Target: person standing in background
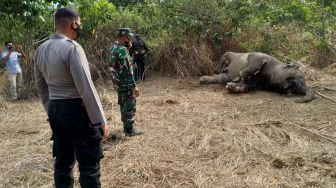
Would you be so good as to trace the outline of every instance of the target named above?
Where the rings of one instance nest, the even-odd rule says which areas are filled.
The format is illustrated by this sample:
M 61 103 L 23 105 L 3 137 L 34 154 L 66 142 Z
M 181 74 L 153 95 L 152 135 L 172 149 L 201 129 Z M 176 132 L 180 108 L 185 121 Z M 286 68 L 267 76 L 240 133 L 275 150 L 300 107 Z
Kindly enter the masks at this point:
M 145 65 L 146 61 L 145 56 L 148 52 L 148 50 L 147 46 L 143 40 L 140 34 L 136 34 L 135 39 L 135 40 L 132 44 L 132 46 L 130 50 L 133 56 L 134 63 L 136 68 L 134 72 L 135 81 L 141 80 L 140 81 L 146 80 L 145 79 Z
M 5 64 L 8 72 L 8 76 L 10 88 L 11 100 L 16 100 L 20 98 L 22 83 L 22 70 L 20 66 L 19 61 L 21 59 L 25 59 L 26 55 L 21 46 L 14 47 L 12 42 L 7 41 L 9 42 L 5 42 L 5 45 L 6 49 L 2 54 L 2 60 Z

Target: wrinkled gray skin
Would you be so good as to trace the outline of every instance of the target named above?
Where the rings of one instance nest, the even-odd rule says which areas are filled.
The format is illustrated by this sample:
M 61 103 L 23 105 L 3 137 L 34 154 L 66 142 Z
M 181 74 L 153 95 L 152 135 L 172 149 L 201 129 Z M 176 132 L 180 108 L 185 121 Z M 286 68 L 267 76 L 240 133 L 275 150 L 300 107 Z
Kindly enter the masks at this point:
M 275 58 L 263 53 L 240 53 L 228 52 L 223 55 L 219 61 L 215 62 L 214 67 L 214 73 L 218 75 L 210 76 L 204 76 L 200 78 L 200 84 L 224 84 L 230 93 L 244 93 L 258 89 L 270 90 L 278 92 L 282 94 L 293 93 L 301 95 L 305 95 L 307 92 L 307 88 L 303 74 L 299 69 L 298 65 L 292 63 L 288 64 L 284 64 Z

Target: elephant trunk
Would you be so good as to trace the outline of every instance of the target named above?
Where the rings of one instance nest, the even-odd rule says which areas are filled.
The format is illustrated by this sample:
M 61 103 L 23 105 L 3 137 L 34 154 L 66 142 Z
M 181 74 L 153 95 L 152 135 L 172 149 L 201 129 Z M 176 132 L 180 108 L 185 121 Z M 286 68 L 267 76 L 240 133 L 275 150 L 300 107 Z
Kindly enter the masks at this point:
M 307 86 L 307 91 L 305 95 L 304 96 L 300 98 L 295 101 L 297 103 L 307 103 L 315 99 L 315 96 L 316 92 L 314 88 L 308 87 Z

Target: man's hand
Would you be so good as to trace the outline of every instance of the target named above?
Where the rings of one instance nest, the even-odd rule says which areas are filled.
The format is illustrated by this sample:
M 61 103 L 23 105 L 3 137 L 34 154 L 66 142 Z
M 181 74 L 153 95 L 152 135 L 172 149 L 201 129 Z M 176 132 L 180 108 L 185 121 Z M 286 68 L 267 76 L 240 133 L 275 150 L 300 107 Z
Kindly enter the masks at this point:
M 16 48 L 18 52 L 22 52 L 23 50 L 21 45 L 17 45 L 19 46 L 16 46 Z
M 109 125 L 106 124 L 102 126 L 103 132 L 103 134 L 104 138 L 108 138 L 109 134 L 109 127 L 110 129 Z
M 133 90 L 133 96 L 135 97 L 139 97 L 140 96 L 140 92 L 138 88 L 136 86 Z
M 136 56 L 137 55 L 140 53 L 137 51 L 134 52 Z
M 143 54 L 147 51 L 143 50 L 142 49 L 141 54 Z
M 24 51 L 23 50 L 21 45 L 17 45 L 16 48 L 19 53 L 21 53 L 21 58 L 25 59 L 27 57 Z

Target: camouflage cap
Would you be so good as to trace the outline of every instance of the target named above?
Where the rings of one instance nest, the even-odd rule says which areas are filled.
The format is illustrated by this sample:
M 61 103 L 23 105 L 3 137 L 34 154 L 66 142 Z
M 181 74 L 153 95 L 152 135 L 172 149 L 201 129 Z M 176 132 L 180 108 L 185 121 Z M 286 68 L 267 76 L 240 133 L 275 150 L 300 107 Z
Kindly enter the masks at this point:
M 116 34 L 117 37 L 123 35 L 130 36 L 128 37 L 133 37 L 134 35 L 131 31 L 131 29 L 129 28 L 118 28 Z

